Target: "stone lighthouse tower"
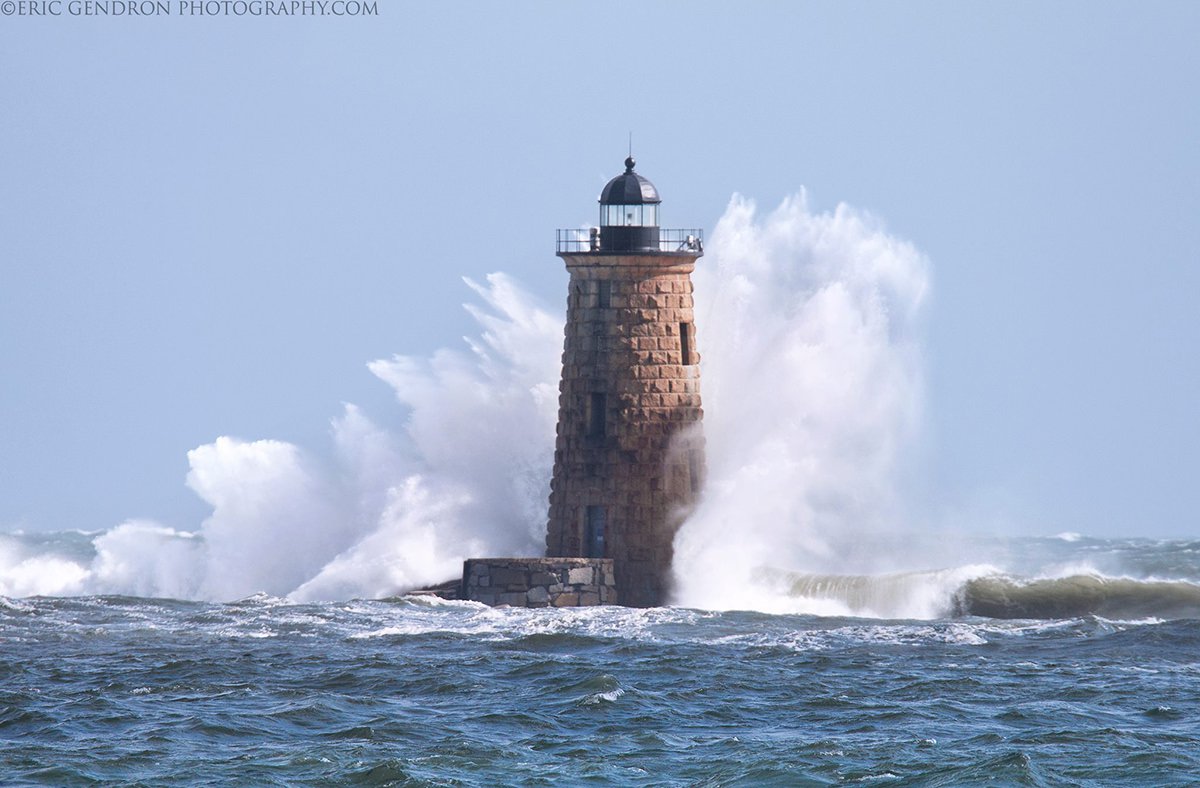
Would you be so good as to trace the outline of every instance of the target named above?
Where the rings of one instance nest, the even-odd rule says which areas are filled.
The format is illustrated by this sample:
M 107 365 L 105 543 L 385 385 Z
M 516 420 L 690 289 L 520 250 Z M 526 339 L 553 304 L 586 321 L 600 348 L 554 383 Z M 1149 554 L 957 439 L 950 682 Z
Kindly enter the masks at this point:
M 599 225 L 585 239 L 579 231 L 558 231 L 557 255 L 564 260 L 570 277 L 556 446 L 549 511 L 546 555 L 612 559 L 619 603 L 633 606 L 654 606 L 665 602 L 675 533 L 694 504 L 704 477 L 701 397 L 690 275 L 703 250 L 700 230 L 670 230 L 659 228 L 660 196 L 652 183 L 636 172 L 633 156 L 625 160 L 625 171 L 607 183 L 600 197 Z

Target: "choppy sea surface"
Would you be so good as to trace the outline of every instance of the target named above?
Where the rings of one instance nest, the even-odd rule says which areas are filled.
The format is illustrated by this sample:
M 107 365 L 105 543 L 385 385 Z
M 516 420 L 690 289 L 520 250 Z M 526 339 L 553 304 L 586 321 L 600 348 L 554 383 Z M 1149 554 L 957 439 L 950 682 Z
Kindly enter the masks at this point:
M 9 785 L 745 785 L 1197 785 L 1200 771 L 1200 542 L 1089 539 L 1028 540 L 1028 552 L 1058 551 L 1064 559 L 1091 554 L 1093 570 L 1033 576 L 975 572 L 950 588 L 939 612 L 923 619 L 667 608 L 509 609 L 415 597 L 302 604 L 263 595 L 226 603 L 106 596 L 0 598 L 0 784 Z M 791 594 L 853 600 L 908 593 L 938 574 L 874 576 L 787 575 Z

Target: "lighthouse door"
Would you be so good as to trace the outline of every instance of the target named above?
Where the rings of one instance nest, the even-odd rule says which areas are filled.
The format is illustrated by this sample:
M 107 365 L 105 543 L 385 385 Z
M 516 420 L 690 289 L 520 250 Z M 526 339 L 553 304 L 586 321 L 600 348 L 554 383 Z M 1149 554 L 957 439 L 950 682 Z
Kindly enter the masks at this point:
M 586 510 L 586 540 L 587 558 L 605 558 L 606 508 L 602 506 L 588 506 Z

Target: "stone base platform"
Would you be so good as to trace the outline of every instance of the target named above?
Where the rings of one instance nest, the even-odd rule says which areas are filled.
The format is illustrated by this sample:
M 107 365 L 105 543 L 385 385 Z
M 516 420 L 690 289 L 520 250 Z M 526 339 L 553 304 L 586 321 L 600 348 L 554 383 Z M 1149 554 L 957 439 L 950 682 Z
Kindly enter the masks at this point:
M 601 559 L 562 557 L 540 558 L 503 558 L 469 559 L 464 562 L 462 589 L 462 598 L 490 605 L 505 605 L 527 607 L 562 607 L 618 604 L 612 559 Z

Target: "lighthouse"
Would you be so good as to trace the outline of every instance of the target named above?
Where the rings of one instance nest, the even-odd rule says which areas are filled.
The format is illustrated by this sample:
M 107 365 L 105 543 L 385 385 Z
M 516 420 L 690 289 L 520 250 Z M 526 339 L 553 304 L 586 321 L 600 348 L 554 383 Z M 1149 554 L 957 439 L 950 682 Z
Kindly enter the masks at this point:
M 704 477 L 700 371 L 694 319 L 691 273 L 702 252 L 702 231 L 664 229 L 659 226 L 661 199 L 653 183 L 636 171 L 632 155 L 625 160 L 625 171 L 608 181 L 599 198 L 599 223 L 589 231 L 558 230 L 556 255 L 564 261 L 570 277 L 554 463 L 549 506 L 546 555 L 611 560 L 617 598 L 620 604 L 642 607 L 664 604 L 667 596 L 674 535 L 696 502 Z
M 691 274 L 703 248 L 702 231 L 660 228 L 660 197 L 654 185 L 636 171 L 633 157 L 625 159 L 625 171 L 608 182 L 599 197 L 599 223 L 588 230 L 558 230 L 556 251 L 569 272 L 566 326 L 545 557 L 466 558 L 461 579 L 419 592 L 463 598 L 491 605 L 558 607 L 612 604 L 647 607 L 664 604 L 668 598 L 674 536 L 697 500 L 705 476 L 699 357 L 697 349 Z

